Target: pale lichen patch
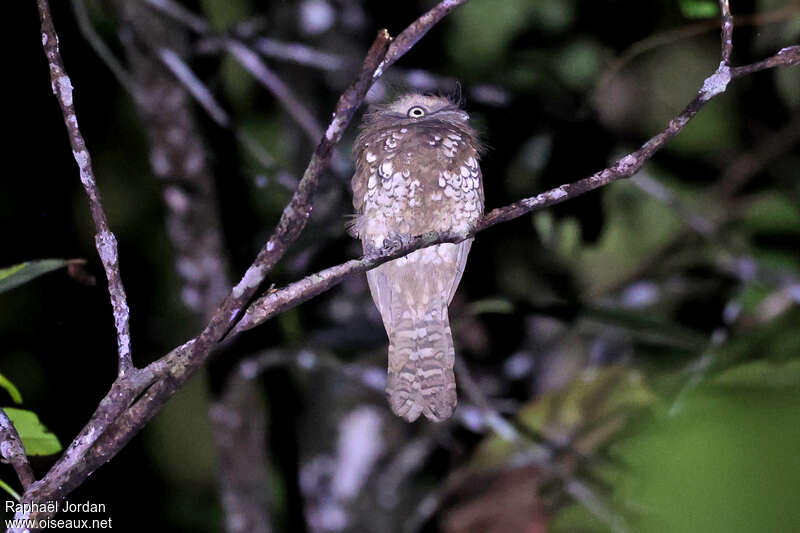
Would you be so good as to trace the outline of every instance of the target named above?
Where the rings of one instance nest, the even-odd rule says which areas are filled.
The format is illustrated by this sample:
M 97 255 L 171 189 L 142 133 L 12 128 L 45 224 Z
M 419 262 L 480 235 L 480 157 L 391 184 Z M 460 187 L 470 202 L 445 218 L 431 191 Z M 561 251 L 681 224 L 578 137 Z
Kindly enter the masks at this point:
M 246 272 L 242 279 L 232 290 L 232 295 L 236 298 L 241 297 L 244 293 L 250 289 L 256 288 L 261 282 L 263 279 L 263 274 L 261 265 L 253 264 Z
M 65 106 L 70 107 L 73 105 L 73 95 L 72 97 L 73 87 L 70 78 L 65 75 L 61 75 L 57 80 L 58 87 L 61 100 Z
M 702 87 L 699 92 L 702 101 L 707 101 L 719 94 L 725 91 L 727 86 L 731 79 L 731 74 L 730 67 L 723 62 L 721 62 L 719 67 L 715 73 L 709 77 L 705 79 Z

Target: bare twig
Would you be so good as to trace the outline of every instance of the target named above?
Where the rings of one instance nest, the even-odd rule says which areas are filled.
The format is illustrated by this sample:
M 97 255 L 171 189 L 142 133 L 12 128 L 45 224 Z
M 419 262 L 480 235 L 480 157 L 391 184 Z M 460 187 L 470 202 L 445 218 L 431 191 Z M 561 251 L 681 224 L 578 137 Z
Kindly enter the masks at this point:
M 81 180 L 89 200 L 90 209 L 96 230 L 95 243 L 108 280 L 108 288 L 113 309 L 114 322 L 117 333 L 118 357 L 118 375 L 123 376 L 133 368 L 130 344 L 129 319 L 129 310 L 120 273 L 118 250 L 116 238 L 109 226 L 95 178 L 90 155 L 80 130 L 74 108 L 72 83 L 65 70 L 59 49 L 58 39 L 53 23 L 47 0 L 37 0 L 41 26 L 42 44 L 48 61 L 52 88 L 61 108 L 75 160 L 79 167 Z
M 794 115 L 786 126 L 762 139 L 758 143 L 752 150 L 740 154 L 727 164 L 725 169 L 720 178 L 712 187 L 710 191 L 710 196 L 720 199 L 730 198 L 744 187 L 748 181 L 764 168 L 767 164 L 788 151 L 800 143 L 800 113 Z
M 259 37 L 253 43 L 253 47 L 264 56 L 324 70 L 339 70 L 348 66 L 352 62 L 339 55 L 321 51 L 304 44 L 291 42 L 288 43 L 265 37 Z
M 470 0 L 441 0 L 437 5 L 415 21 L 407 28 L 396 37 L 390 46 L 383 61 L 379 64 L 374 74 L 375 79 L 381 76 L 383 72 L 387 69 L 410 49 L 436 24 L 449 13 L 453 10 L 467 3 Z
M 721 27 L 716 20 L 708 20 L 655 34 L 633 44 L 607 66 L 598 81 L 593 91 L 593 97 L 597 96 L 620 71 L 635 58 L 649 51 L 664 45 L 680 41 Z M 800 11 L 800 5 L 791 2 L 786 5 L 773 11 L 746 15 L 737 15 L 736 22 L 738 27 L 747 26 L 760 26 L 786 19 Z
M 194 98 L 203 108 L 216 123 L 225 128 L 230 127 L 231 120 L 229 116 L 216 101 L 211 92 L 197 77 L 176 52 L 170 49 L 163 48 L 156 51 L 159 58 L 163 63 L 187 89 Z
M 260 144 L 235 126 L 230 116 L 216 100 L 212 93 L 194 73 L 175 51 L 167 48 L 161 48 L 155 52 L 162 62 L 183 85 L 189 92 L 195 100 L 218 125 L 224 128 L 233 130 L 237 138 L 245 149 L 265 168 L 272 168 L 275 164 L 275 160 L 263 148 Z
M 730 10 L 729 0 L 720 0 L 721 20 L 721 62 L 728 67 L 730 66 L 733 43 L 732 39 L 733 33 L 733 17 Z
M 15 427 L 2 408 L 0 408 L 0 456 L 5 461 L 11 464 L 15 470 L 24 490 L 35 481 L 35 477 L 25 451 L 24 446 L 19 436 Z
M 307 107 L 299 100 L 295 96 L 290 89 L 251 49 L 234 39 L 226 39 L 225 44 L 225 49 L 275 97 L 299 125 L 310 139 L 312 143 L 316 143 L 322 135 L 322 128 Z
M 171 0 L 144 0 L 147 4 L 163 12 L 175 20 L 188 27 L 197 33 L 202 34 L 209 32 L 211 29 L 208 23 L 204 18 L 193 13 L 178 3 Z
M 105 43 L 97 33 L 92 24 L 83 0 L 72 0 L 72 8 L 81 33 L 101 60 L 108 68 L 114 76 L 119 84 L 123 87 L 130 93 L 134 93 L 134 82 L 130 74 L 117 59 Z
M 273 72 L 267 67 L 257 54 L 241 41 L 233 37 L 223 37 L 213 32 L 209 25 L 201 18 L 187 10 L 172 0 L 146 0 L 148 4 L 167 15 L 177 22 L 190 28 L 196 32 L 215 40 L 219 40 L 226 51 L 247 70 L 278 100 L 288 113 L 300 126 L 311 140 L 315 144 L 322 135 L 322 129 L 310 111 L 294 95 L 287 85 Z
M 800 45 L 794 45 L 782 49 L 776 54 L 763 60 L 744 66 L 732 68 L 732 78 L 735 79 L 763 70 L 783 66 L 790 66 L 800 64 Z

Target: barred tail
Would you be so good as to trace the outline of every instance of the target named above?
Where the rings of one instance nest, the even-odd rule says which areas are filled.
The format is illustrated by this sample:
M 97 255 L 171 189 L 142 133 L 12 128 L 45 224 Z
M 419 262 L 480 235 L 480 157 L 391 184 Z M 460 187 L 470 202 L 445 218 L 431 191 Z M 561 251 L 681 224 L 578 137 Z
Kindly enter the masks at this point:
M 386 390 L 392 410 L 399 416 L 407 421 L 412 422 L 422 414 L 431 421 L 438 422 L 446 420 L 452 415 L 457 403 L 456 384 L 453 370 L 455 355 L 446 302 L 434 297 L 424 307 L 415 309 L 395 299 L 393 313 L 394 320 L 389 335 L 389 361 L 388 378 Z

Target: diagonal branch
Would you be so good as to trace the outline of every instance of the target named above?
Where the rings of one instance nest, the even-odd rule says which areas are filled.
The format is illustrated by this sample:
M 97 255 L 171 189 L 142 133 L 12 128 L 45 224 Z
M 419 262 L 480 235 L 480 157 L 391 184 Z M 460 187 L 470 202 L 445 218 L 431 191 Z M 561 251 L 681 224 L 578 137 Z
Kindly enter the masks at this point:
M 37 0 L 41 26 L 42 44 L 48 61 L 52 88 L 61 108 L 75 160 L 79 167 L 81 181 L 88 197 L 91 213 L 96 230 L 95 243 L 108 280 L 108 286 L 117 334 L 118 354 L 118 375 L 122 377 L 133 368 L 130 345 L 129 312 L 125 291 L 121 278 L 117 243 L 116 238 L 109 226 L 94 175 L 91 158 L 84 139 L 79 129 L 73 101 L 73 87 L 70 79 L 65 70 L 59 48 L 58 40 L 47 0 Z
M 287 112 L 298 124 L 313 144 L 322 136 L 321 127 L 306 106 L 299 100 L 295 96 L 283 80 L 274 73 L 261 59 L 257 54 L 241 41 L 233 37 L 227 37 L 215 33 L 203 19 L 172 0 L 146 0 L 147 4 L 188 28 L 198 33 L 214 40 L 218 40 L 227 52 L 277 99 Z
M 310 111 L 295 95 L 286 83 L 267 66 L 256 53 L 236 39 L 227 39 L 224 44 L 225 48 L 238 63 L 255 77 L 273 95 L 300 126 L 312 142 L 317 142 L 322 134 L 322 129 Z

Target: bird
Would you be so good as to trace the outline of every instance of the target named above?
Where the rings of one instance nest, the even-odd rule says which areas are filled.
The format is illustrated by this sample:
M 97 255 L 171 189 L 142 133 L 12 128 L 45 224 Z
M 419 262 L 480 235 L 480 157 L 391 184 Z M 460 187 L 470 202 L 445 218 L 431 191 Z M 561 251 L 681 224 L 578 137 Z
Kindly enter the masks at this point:
M 479 161 L 482 150 L 478 134 L 469 122 L 469 115 L 457 102 L 445 96 L 417 93 L 406 93 L 385 104 L 373 105 L 365 114 L 353 146 L 353 156 L 356 168 L 352 179 L 353 203 L 356 213 L 348 226 L 350 233 L 361 240 L 365 254 L 375 253 L 386 245 L 431 232 L 468 235 L 480 220 L 484 209 L 483 183 Z M 461 280 L 473 238 L 456 243 L 443 243 L 420 249 L 370 270 L 366 274 L 372 298 L 380 314 L 389 340 L 386 394 L 392 411 L 406 421 L 413 422 L 422 414 L 430 421 L 441 422 L 452 416 L 457 404 L 456 382 L 454 372 L 455 353 L 449 320 L 448 307 Z

